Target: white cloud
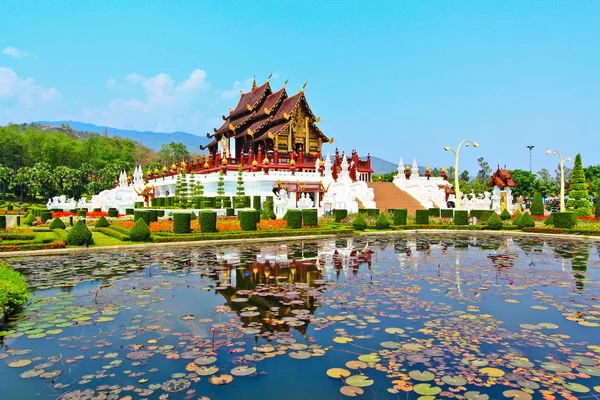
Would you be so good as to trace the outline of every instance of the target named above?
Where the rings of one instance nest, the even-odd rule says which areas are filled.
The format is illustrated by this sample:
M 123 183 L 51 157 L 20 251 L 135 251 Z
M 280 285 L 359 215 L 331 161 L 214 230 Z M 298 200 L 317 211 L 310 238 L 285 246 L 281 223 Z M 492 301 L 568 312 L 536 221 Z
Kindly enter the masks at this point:
M 117 83 L 116 79 L 112 78 L 110 78 L 106 80 L 106 86 L 110 89 L 114 89 L 116 87 Z
M 138 84 L 144 81 L 146 78 L 136 73 L 132 73 L 132 74 L 127 75 L 124 79 L 127 83 L 132 84 Z
M 238 97 L 240 96 L 240 89 L 244 92 L 249 91 L 252 87 L 252 83 L 255 78 L 247 78 L 244 82 L 236 81 L 233 85 L 231 90 L 226 90 L 221 93 L 221 98 L 226 100 Z
M 28 52 L 12 47 L 7 47 L 2 50 L 2 54 L 10 56 L 14 58 L 23 58 L 28 56 Z
M 43 91 L 40 95 L 40 99 L 44 102 L 48 102 L 51 101 L 55 99 L 60 99 L 61 97 L 61 93 L 55 88 L 53 87 Z

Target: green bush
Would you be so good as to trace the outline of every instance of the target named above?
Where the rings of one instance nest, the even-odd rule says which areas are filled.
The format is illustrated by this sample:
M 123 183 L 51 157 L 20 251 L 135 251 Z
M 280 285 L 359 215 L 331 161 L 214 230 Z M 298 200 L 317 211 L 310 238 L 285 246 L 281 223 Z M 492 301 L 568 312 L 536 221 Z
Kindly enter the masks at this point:
M 366 229 L 367 227 L 367 223 L 365 217 L 363 213 L 358 213 L 360 214 L 357 214 L 353 222 L 352 223 L 353 228 L 361 231 Z
M 429 224 L 429 210 L 416 210 L 416 224 Z
M 385 214 L 380 214 L 377 219 L 375 225 L 376 229 L 389 229 L 390 225 L 390 221 L 389 220 Z
M 145 222 L 147 226 L 150 224 L 151 220 L 151 215 L 149 210 L 138 210 L 136 209 L 134 213 L 134 222 L 137 222 L 138 219 L 144 219 Z
M 348 211 L 345 209 L 334 209 L 333 212 L 335 222 L 341 222 L 341 220 L 347 218 L 348 214 Z
M 158 205 L 157 202 L 157 198 L 152 198 L 151 201 L 151 205 L 152 207 L 156 207 Z
M 587 182 L 584 171 L 582 166 L 581 155 L 577 154 L 575 158 L 574 165 L 571 175 L 570 186 L 568 194 L 569 199 L 566 204 L 567 210 L 575 212 L 579 216 L 588 217 L 586 216 L 591 216 L 591 208 L 589 200 L 589 194 L 587 188 Z
M 505 208 L 500 215 L 500 218 L 504 221 L 510 220 L 512 217 L 511 213 Z
M 217 218 L 217 213 L 214 211 L 210 211 L 207 210 L 199 212 L 199 221 L 200 231 L 204 233 L 207 232 L 217 232 L 216 224 Z
M 229 208 L 225 208 L 225 210 L 226 216 L 230 217 L 231 216 L 235 216 L 235 209 L 230 207 Z
M 245 208 L 249 208 L 251 207 L 250 196 L 234 196 L 233 198 L 233 202 L 234 208 L 238 209 Z
M 66 229 L 66 226 L 62 220 L 58 217 L 56 217 L 50 222 L 49 227 L 51 229 Z
M 1 215 L 0 218 L 0 230 L 2 230 L 6 229 L 6 225 L 7 225 L 6 221 L 6 217 L 5 215 Z
M 303 225 L 313 227 L 318 226 L 318 214 L 317 209 L 303 209 L 302 212 Z
M 600 199 L 597 199 L 595 210 L 595 218 L 600 218 Z
M 487 228 L 493 230 L 500 230 L 503 226 L 503 221 L 500 217 L 495 211 L 487 220 L 486 225 Z
M 553 215 L 555 214 L 553 213 L 551 213 L 544 221 L 544 225 L 550 226 L 554 225 L 553 219 L 554 219 Z
M 102 216 L 96 221 L 95 226 L 96 228 L 100 228 L 109 227 L 110 225 L 107 219 L 103 216 Z
M 14 206 L 12 204 L 8 204 L 7 206 L 7 210 L 10 211 L 14 210 Z
M 528 212 L 525 212 L 521 218 L 520 218 L 518 223 L 518 227 L 522 229 L 525 228 L 535 227 L 535 222 L 532 217 Z
M 429 216 L 432 217 L 440 217 L 440 208 L 429 208 Z
M 454 213 L 453 221 L 455 225 L 464 226 L 468 225 L 468 211 L 466 210 L 455 210 Z
M 569 229 L 573 229 L 577 222 L 577 214 L 569 211 L 570 212 L 555 212 L 552 214 L 553 222 L 555 228 Z
M 495 214 L 495 211 L 491 210 L 471 210 L 470 215 L 471 213 L 471 217 L 475 217 L 478 220 L 482 222 L 486 222 L 492 214 Z
M 48 220 L 52 219 L 52 212 L 50 211 L 43 211 L 41 214 L 40 219 L 42 223 L 46 223 Z
M 269 216 L 268 214 L 269 219 L 274 220 L 276 219 L 276 215 L 273 210 L 269 213 Z
M 68 245 L 80 246 L 87 245 L 91 245 L 93 242 L 92 237 L 92 233 L 86 225 L 81 220 L 76 222 L 74 226 L 67 232 L 67 236 L 66 243 Z
M 148 210 L 150 217 L 150 222 L 156 222 L 158 219 L 158 214 L 159 214 L 158 210 L 154 209 L 150 209 L 152 210 Z M 150 223 L 146 224 L 149 225 L 149 224 Z
M 273 201 L 268 199 L 267 199 L 263 202 L 262 206 L 263 210 L 267 213 L 267 215 L 271 213 L 272 210 L 273 212 Z
M 77 216 L 82 218 L 86 217 L 87 213 L 87 211 L 83 210 L 78 210 L 77 212 Z
M 144 202 L 135 202 L 134 204 L 134 208 L 143 208 L 144 206 Z
M 133 215 L 134 213 L 134 209 L 130 208 L 126 208 L 125 211 L 125 215 Z
M 256 211 L 254 210 L 238 210 L 238 217 L 240 222 L 240 226 L 243 231 L 256 231 L 257 229 L 256 225 L 258 221 L 257 222 Z
M 544 214 L 544 206 L 541 194 L 539 193 L 534 193 L 533 200 L 532 199 L 531 214 L 533 216 L 543 216 Z
M 294 209 L 289 209 L 287 212 L 287 226 L 292 228 L 293 229 L 301 229 L 302 227 L 302 210 Z
M 393 225 L 397 226 L 402 225 L 407 225 L 408 210 L 404 208 L 400 208 L 402 209 L 394 209 L 392 210 L 393 218 Z
M 210 201 L 201 201 L 201 209 L 212 209 L 212 202 Z
M 26 225 L 31 226 L 36 221 L 36 217 L 33 212 L 30 212 L 25 218 L 23 221 L 23 224 Z
M 186 234 L 191 232 L 191 215 L 188 213 L 173 213 L 173 233 L 178 234 Z
M 440 216 L 443 218 L 453 218 L 454 216 L 454 209 L 441 209 L 440 212 Z
M 129 236 L 131 241 L 141 242 L 148 241 L 151 237 L 151 233 L 149 228 L 144 219 L 140 217 L 129 231 Z
M 4 312 L 6 316 L 9 316 L 19 312 L 27 303 L 30 298 L 26 282 L 22 274 L 12 269 L 8 262 L 0 262 L 0 315 Z
M 518 226 L 520 218 L 522 217 L 522 214 L 520 210 L 518 208 L 515 213 L 515 217 L 512 221 L 512 224 L 516 226 Z
M 367 209 L 360 209 L 357 211 L 361 214 L 365 214 L 370 217 L 374 217 L 373 218 L 377 217 L 380 213 L 379 209 L 375 208 L 371 208 Z
M 109 209 L 108 212 L 108 217 L 110 217 L 117 218 L 118 216 L 118 210 L 114 209 Z
M 256 195 L 252 197 L 253 208 L 256 210 L 261 210 L 261 197 Z

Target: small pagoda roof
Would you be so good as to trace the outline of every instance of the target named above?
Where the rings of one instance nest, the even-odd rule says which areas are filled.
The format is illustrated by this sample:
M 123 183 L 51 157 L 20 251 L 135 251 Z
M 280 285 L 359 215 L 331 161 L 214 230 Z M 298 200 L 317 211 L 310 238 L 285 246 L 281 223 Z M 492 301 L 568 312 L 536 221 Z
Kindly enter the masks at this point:
M 493 175 L 489 184 L 488 183 L 488 187 L 497 187 L 501 188 L 510 187 L 517 187 L 518 185 L 513 179 L 512 175 L 509 172 L 505 166 L 502 170 L 499 166 L 497 170 Z

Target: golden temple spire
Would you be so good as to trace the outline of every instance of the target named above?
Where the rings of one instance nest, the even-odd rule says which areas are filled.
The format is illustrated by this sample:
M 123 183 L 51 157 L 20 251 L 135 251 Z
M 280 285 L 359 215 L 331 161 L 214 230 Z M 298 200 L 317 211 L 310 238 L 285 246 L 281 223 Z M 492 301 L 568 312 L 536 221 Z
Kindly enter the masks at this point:
M 306 87 L 308 82 L 304 82 L 306 83 L 302 86 L 302 88 L 301 92 L 304 93 Z
M 267 82 L 270 82 L 271 78 L 273 74 L 271 73 L 268 77 Z
M 256 81 L 256 75 L 254 75 L 253 83 L 252 86 L 252 90 L 255 90 L 257 88 Z
M 284 82 L 283 88 L 286 89 L 286 88 L 289 78 Z

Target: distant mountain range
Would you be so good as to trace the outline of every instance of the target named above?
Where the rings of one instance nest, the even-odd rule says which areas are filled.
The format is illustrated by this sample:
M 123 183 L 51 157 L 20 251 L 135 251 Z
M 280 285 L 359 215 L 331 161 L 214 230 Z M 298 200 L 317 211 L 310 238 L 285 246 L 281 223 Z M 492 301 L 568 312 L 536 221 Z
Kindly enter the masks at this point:
M 145 131 L 127 130 L 104 126 L 98 126 L 94 124 L 75 121 L 39 121 L 36 123 L 60 126 L 63 124 L 67 124 L 76 131 L 102 133 L 106 129 L 110 136 L 116 136 L 133 140 L 143 144 L 153 150 L 158 151 L 162 144 L 167 144 L 172 142 L 185 144 L 189 152 L 199 153 L 199 145 L 205 145 L 209 142 L 207 138 L 184 132 L 179 131 L 170 133 Z
M 208 138 L 180 131 L 170 133 L 146 131 L 129 130 L 110 127 L 75 121 L 39 121 L 35 123 L 49 126 L 50 130 L 54 126 L 59 127 L 63 124 L 67 124 L 74 130 L 80 132 L 92 132 L 102 134 L 106 128 L 109 136 L 116 136 L 133 140 L 142 144 L 155 151 L 159 150 L 162 144 L 167 144 L 171 142 L 182 143 L 187 147 L 188 151 L 195 153 L 200 153 L 199 146 L 208 144 Z M 384 174 L 397 171 L 397 164 L 372 156 L 371 159 L 371 168 L 378 174 Z

